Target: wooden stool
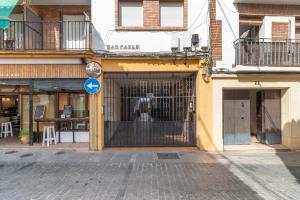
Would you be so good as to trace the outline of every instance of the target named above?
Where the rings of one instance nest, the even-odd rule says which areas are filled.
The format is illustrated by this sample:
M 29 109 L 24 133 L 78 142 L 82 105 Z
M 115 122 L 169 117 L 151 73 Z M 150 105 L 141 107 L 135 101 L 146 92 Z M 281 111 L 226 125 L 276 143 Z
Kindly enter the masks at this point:
M 46 143 L 49 148 L 50 143 L 51 145 L 53 141 L 55 145 L 57 144 L 56 135 L 54 126 L 45 126 L 43 130 L 43 137 L 42 146 L 46 145 L 44 144 Z
M 12 123 L 10 122 L 5 122 L 1 123 L 1 137 L 3 137 L 3 134 L 5 139 L 9 134 L 12 136 L 13 136 Z

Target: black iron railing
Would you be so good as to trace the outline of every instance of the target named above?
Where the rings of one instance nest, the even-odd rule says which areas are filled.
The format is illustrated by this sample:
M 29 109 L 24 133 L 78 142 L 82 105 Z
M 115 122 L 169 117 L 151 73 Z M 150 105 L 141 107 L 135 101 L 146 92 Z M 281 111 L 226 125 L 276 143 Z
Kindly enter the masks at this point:
M 0 29 L 0 50 L 67 50 L 89 50 L 91 46 L 91 23 L 87 21 L 78 21 L 56 22 L 40 22 L 18 21 L 11 21 L 8 29 Z
M 273 65 L 279 65 L 283 66 L 288 65 L 288 66 L 295 65 L 300 65 L 300 40 L 290 39 L 279 39 L 273 40 L 275 39 L 259 38 L 249 38 L 245 39 L 240 39 L 236 40 L 234 44 L 235 50 L 235 61 L 236 65 L 260 65 L 264 66 Z

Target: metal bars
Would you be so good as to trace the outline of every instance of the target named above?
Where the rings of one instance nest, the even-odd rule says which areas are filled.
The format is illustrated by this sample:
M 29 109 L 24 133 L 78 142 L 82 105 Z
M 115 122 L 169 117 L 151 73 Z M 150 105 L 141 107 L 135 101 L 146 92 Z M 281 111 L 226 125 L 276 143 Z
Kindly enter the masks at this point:
M 53 22 L 41 22 L 19 21 L 11 21 L 9 29 L 0 29 L 0 50 L 89 50 L 91 41 L 91 23 L 87 21 L 75 21 Z
M 263 38 L 257 39 L 259 38 L 247 38 L 245 39 L 240 39 L 236 40 L 234 44 L 236 60 L 236 65 L 256 65 L 265 66 L 276 65 L 287 66 L 285 65 L 291 66 L 296 65 L 294 66 L 300 65 L 300 41 L 293 39 L 275 40 Z
M 136 146 L 195 146 L 195 119 L 194 115 L 195 105 L 195 76 L 191 73 L 109 73 L 105 75 L 105 88 L 104 101 L 105 107 L 104 111 L 105 119 L 105 146 L 115 146 L 119 147 Z

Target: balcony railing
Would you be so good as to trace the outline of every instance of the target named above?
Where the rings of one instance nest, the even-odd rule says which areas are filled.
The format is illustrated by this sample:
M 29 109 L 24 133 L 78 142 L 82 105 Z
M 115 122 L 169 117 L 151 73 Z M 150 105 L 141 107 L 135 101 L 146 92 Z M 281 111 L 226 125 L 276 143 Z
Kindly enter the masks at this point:
M 250 39 L 239 39 L 234 43 L 235 51 L 235 61 L 236 65 L 255 65 L 268 66 L 272 65 L 283 66 L 291 66 L 300 65 L 300 40 L 290 39 L 279 39 L 273 40 L 275 39 L 257 38 Z
M 0 29 L 0 50 L 53 50 L 57 51 L 70 50 L 89 50 L 91 47 L 91 23 L 87 21 L 76 21 L 54 22 L 40 22 L 18 21 L 12 21 L 9 28 L 5 29 Z

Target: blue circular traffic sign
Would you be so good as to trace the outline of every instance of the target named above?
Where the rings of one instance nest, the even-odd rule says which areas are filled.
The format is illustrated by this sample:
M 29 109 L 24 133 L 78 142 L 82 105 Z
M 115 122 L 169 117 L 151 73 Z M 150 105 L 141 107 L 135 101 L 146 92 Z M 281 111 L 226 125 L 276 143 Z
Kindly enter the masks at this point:
M 89 78 L 91 79 L 86 80 L 84 86 L 85 89 L 87 93 L 92 94 L 96 94 L 94 93 L 100 92 L 101 88 L 101 84 L 100 83 L 97 79 L 93 78 Z

